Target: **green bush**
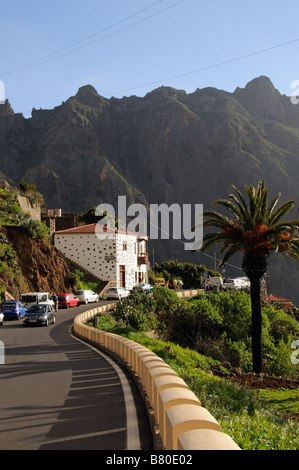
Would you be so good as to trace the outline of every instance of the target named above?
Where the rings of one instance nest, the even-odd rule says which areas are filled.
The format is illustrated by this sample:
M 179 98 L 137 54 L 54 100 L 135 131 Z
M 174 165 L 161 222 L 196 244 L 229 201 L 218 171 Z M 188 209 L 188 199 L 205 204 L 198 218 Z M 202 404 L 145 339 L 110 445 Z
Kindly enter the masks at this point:
M 148 292 L 132 294 L 118 303 L 113 312 L 114 318 L 122 325 L 130 326 L 138 331 L 154 330 L 166 333 L 169 340 L 219 361 L 228 361 L 235 367 L 240 367 L 246 372 L 252 371 L 251 316 L 251 305 L 249 293 L 243 292 L 224 292 L 217 295 L 199 295 L 187 300 L 180 300 L 172 290 L 161 287 L 157 287 Z M 291 378 L 297 378 L 299 370 L 299 366 L 291 363 L 291 342 L 299 336 L 299 327 L 295 317 L 268 304 L 263 307 L 263 328 L 262 332 L 263 356 L 266 363 L 266 373 L 272 375 L 281 375 Z
M 4 282 L 8 280 L 12 281 L 14 280 L 16 284 L 19 284 L 21 277 L 21 273 L 16 253 L 4 234 L 0 231 L 0 279 L 3 279 Z M 4 292 L 4 287 L 5 286 L 1 285 L 0 294 Z
M 30 237 L 36 239 L 44 239 L 49 240 L 50 238 L 50 233 L 48 228 L 45 223 L 30 219 L 25 219 L 27 220 L 23 220 L 20 224 L 21 230 L 25 233 Z
M 141 293 L 134 293 L 126 298 L 122 299 L 117 303 L 112 312 L 115 319 L 125 325 L 129 325 L 139 331 L 144 331 L 153 329 L 156 325 L 155 308 L 156 304 L 154 298 L 151 293 L 143 292 Z
M 250 296 L 245 292 L 236 292 L 232 294 L 226 292 L 218 295 L 200 296 L 189 300 L 188 304 L 201 316 L 201 321 L 185 323 L 193 337 L 200 337 L 205 338 L 206 342 L 193 343 L 192 347 L 203 354 L 208 353 L 221 361 L 223 356 L 235 366 L 241 366 L 245 372 L 250 372 L 252 367 L 251 356 L 251 309 Z M 267 304 L 263 308 L 262 314 L 263 318 L 262 336 L 263 350 L 263 356 L 266 363 L 267 374 L 282 375 L 292 378 L 297 377 L 299 368 L 291 362 L 291 341 L 299 337 L 299 325 L 295 318 L 284 311 Z M 207 301 L 212 307 L 212 311 L 206 308 Z
M 208 269 L 203 265 L 198 265 L 190 263 L 184 262 L 180 262 L 177 260 L 169 260 L 159 265 L 155 262 L 154 270 L 156 274 L 159 273 L 167 280 L 176 279 L 182 279 L 185 288 L 189 288 L 191 287 L 196 288 L 201 286 L 202 276 L 204 273 L 208 273 L 210 275 L 214 275 L 214 271 Z

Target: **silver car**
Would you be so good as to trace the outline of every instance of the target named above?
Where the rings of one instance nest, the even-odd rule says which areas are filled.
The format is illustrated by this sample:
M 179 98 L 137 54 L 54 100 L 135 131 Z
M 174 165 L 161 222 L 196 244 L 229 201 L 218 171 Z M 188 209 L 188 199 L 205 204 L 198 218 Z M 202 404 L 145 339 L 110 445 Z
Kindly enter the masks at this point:
M 127 297 L 130 293 L 129 291 L 122 287 L 110 287 L 104 295 L 105 299 L 119 299 Z
M 4 321 L 4 317 L 3 313 L 0 312 L 0 325 L 2 326 Z
M 79 298 L 80 302 L 80 303 L 84 303 L 87 304 L 90 302 L 98 302 L 99 300 L 99 295 L 94 292 L 90 290 L 79 290 L 74 294 Z

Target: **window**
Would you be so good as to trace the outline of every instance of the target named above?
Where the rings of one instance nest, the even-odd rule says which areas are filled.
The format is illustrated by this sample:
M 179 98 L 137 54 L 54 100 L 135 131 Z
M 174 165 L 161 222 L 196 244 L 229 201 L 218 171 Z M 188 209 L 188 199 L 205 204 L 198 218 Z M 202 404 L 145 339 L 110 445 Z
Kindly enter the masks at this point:
M 127 249 L 127 242 L 123 242 L 123 250 L 126 251 Z

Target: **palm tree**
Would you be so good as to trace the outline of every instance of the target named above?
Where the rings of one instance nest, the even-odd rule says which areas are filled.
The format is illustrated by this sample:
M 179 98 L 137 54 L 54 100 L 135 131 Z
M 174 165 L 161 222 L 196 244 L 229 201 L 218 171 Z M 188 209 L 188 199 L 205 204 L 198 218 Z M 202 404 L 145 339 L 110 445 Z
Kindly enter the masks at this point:
M 250 281 L 250 287 L 252 318 L 252 347 L 253 369 L 254 373 L 262 373 L 262 353 L 261 338 L 262 326 L 261 303 L 261 280 L 267 270 L 267 260 L 270 254 L 276 252 L 284 253 L 299 261 L 299 240 L 298 236 L 299 220 L 295 220 L 283 222 L 281 219 L 289 212 L 294 205 L 294 201 L 289 201 L 277 206 L 278 201 L 281 196 L 280 192 L 268 205 L 268 191 L 265 187 L 264 181 L 260 180 L 256 188 L 252 186 L 245 186 L 249 201 L 248 205 L 240 192 L 234 185 L 233 187 L 237 194 L 230 194 L 228 199 L 220 199 L 214 202 L 212 206 L 217 204 L 229 211 L 230 218 L 212 210 L 203 212 L 204 221 L 203 226 L 207 228 L 214 227 L 220 229 L 215 233 L 209 233 L 204 236 L 200 252 L 203 252 L 214 245 L 220 244 L 222 257 L 219 267 L 220 269 L 237 252 L 242 252 L 242 268 Z

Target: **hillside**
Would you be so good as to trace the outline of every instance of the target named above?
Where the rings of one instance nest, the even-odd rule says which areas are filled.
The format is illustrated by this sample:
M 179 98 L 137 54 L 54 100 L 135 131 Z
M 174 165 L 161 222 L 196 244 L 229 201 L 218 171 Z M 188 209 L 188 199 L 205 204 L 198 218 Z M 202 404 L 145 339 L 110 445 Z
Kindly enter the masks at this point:
M 299 201 L 298 179 L 299 175 L 299 107 L 292 104 L 289 98 L 279 93 L 268 77 L 260 77 L 231 93 L 213 88 L 198 89 L 193 93 L 162 86 L 141 98 L 134 96 L 118 99 L 101 97 L 90 84 L 80 88 L 77 94 L 51 110 L 32 110 L 32 118 L 26 119 L 20 114 L 15 114 L 9 102 L 0 106 L 0 171 L 14 181 L 24 180 L 34 183 L 42 194 L 48 207 L 81 213 L 101 203 L 109 203 L 117 207 L 117 195 L 127 195 L 127 206 L 134 202 L 146 205 L 156 203 L 203 204 L 207 209 L 214 200 L 231 194 L 231 184 L 243 189 L 245 184 L 256 184 L 262 177 L 272 197 L 282 191 L 281 201 L 292 199 Z M 274 257 L 269 269 L 271 291 L 288 298 L 299 304 L 299 293 L 295 292 L 291 280 L 299 274 L 298 265 L 283 259 L 274 263 Z M 186 252 L 179 241 L 158 240 L 150 242 L 150 256 L 154 250 L 156 262 L 173 259 L 214 265 L 208 258 Z M 225 275 L 240 276 L 240 271 L 228 267 Z M 233 264 L 241 266 L 237 258 Z
M 20 293 L 29 292 L 38 292 L 40 291 L 49 292 L 53 294 L 61 292 L 69 292 L 71 288 L 69 281 L 69 277 L 70 273 L 67 265 L 50 242 L 46 240 L 37 240 L 32 238 L 27 235 L 18 227 L 8 227 L 3 230 L 7 237 L 16 254 L 20 272 L 19 282 L 17 284 L 14 279 L 4 278 L 8 292 L 18 298 Z
M 70 290 L 70 271 L 67 264 L 54 247 L 50 241 L 49 232 L 45 225 L 36 220 L 31 219 L 29 213 L 24 212 L 20 206 L 17 197 L 17 193 L 11 190 L 0 188 L 0 296 L 2 300 L 6 292 L 14 298 L 18 299 L 21 293 L 36 291 L 46 291 L 52 293 L 65 292 Z M 42 196 L 37 193 L 34 196 Z M 32 190 L 30 194 L 33 198 Z

